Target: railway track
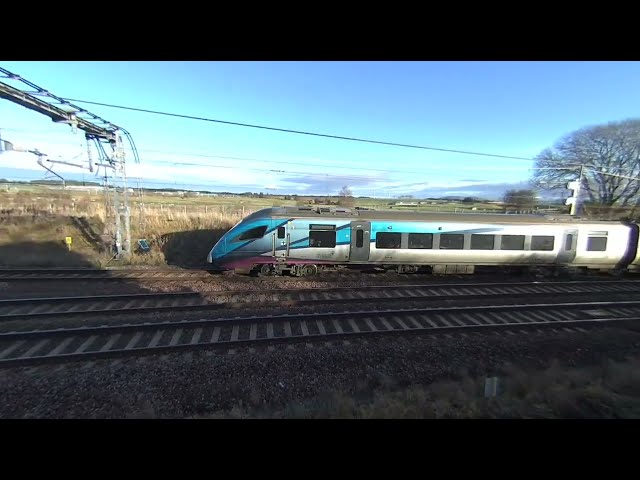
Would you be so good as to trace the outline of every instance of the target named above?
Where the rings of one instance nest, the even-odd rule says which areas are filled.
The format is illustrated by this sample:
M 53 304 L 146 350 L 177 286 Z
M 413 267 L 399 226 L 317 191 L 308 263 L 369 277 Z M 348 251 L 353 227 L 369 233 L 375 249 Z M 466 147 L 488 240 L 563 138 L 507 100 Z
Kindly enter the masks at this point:
M 244 308 L 254 306 L 298 306 L 318 304 L 331 304 L 361 302 L 379 302 L 403 300 L 418 301 L 435 301 L 449 299 L 476 299 L 488 297 L 515 297 L 542 296 L 549 298 L 571 295 L 593 295 L 607 293 L 621 293 L 640 294 L 640 281 L 610 281 L 542 282 L 500 283 L 382 286 L 321 288 L 292 290 L 276 289 L 253 291 L 224 291 L 202 294 L 197 292 L 159 293 L 41 298 L 29 298 L 0 300 L 0 321 L 35 318 L 108 315 L 127 315 L 152 312 L 214 310 L 225 308 Z
M 258 347 L 278 343 L 306 343 L 395 334 L 422 334 L 506 331 L 511 333 L 547 329 L 572 329 L 588 327 L 632 324 L 640 319 L 640 299 L 629 301 L 573 303 L 546 303 L 531 305 L 501 305 L 387 310 L 266 316 L 239 317 L 153 323 L 0 333 L 0 368 L 41 365 L 46 364 L 193 351 L 205 349 L 233 349 L 241 347 Z
M 181 280 L 207 280 L 212 278 L 208 271 L 198 269 L 190 270 L 176 270 L 164 269 L 154 270 L 112 269 L 103 270 L 99 269 L 0 269 L 0 281 L 45 281 L 68 280 L 87 280 L 116 281 L 133 280 L 156 281 Z
M 171 269 L 167 268 L 157 269 L 142 269 L 116 268 L 106 269 L 72 268 L 41 269 L 35 268 L 14 269 L 0 268 L 0 282 L 27 281 L 85 280 L 112 281 L 138 280 L 145 281 L 199 280 L 203 281 L 216 279 L 224 272 L 204 267 L 198 268 Z M 273 278 L 283 278 L 281 277 L 269 277 Z M 477 276 L 482 275 L 478 272 Z

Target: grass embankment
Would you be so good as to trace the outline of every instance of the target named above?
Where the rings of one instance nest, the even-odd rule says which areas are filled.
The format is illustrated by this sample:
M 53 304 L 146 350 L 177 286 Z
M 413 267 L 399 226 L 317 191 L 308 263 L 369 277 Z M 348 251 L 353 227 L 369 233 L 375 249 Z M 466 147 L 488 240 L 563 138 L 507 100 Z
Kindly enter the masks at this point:
M 112 217 L 107 217 L 103 196 L 85 193 L 45 192 L 28 192 L 21 191 L 0 193 L 0 267 L 99 267 L 128 264 L 160 266 L 170 264 L 175 265 L 202 266 L 210 249 L 220 236 L 244 216 L 268 204 L 262 199 L 235 205 L 228 202 L 237 199 L 207 198 L 208 202 L 193 205 L 193 199 L 173 198 L 163 203 L 138 204 L 131 200 L 131 237 L 134 249 L 138 239 L 147 239 L 152 249 L 146 254 L 135 253 L 128 262 L 112 261 L 112 254 L 108 244 L 114 221 Z M 72 237 L 71 251 L 65 243 L 65 237 Z

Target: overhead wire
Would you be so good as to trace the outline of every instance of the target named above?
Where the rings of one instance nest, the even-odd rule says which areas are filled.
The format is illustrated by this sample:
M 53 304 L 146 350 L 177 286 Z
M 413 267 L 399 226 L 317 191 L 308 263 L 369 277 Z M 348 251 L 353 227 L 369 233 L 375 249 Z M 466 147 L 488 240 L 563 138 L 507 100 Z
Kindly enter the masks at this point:
M 176 155 L 194 157 L 224 159 L 247 162 L 257 162 L 261 163 L 293 165 L 310 167 L 311 166 L 349 170 L 361 170 L 385 173 L 398 174 L 408 173 L 415 174 L 429 174 L 428 170 L 387 169 L 356 166 L 351 167 L 332 163 L 320 163 L 300 162 L 253 158 L 230 156 L 206 154 L 187 152 L 147 149 L 139 149 L 140 152 L 152 153 L 156 153 L 164 155 Z M 146 159 L 148 162 L 177 165 L 210 167 L 221 168 L 236 168 L 232 166 L 207 163 L 197 163 L 169 160 Z M 464 170 L 493 171 L 504 171 L 506 170 L 519 171 L 524 169 L 518 167 L 508 168 L 499 166 L 491 167 L 485 165 L 480 167 L 471 165 Z M 429 165 L 429 169 L 450 169 L 445 165 Z M 73 145 L 68 142 L 47 142 L 62 145 Z M 259 169 L 259 171 L 273 171 L 273 169 Z M 367 180 L 370 177 L 360 177 Z
M 452 153 L 459 153 L 478 156 L 531 161 L 535 159 L 530 158 L 461 150 L 442 148 L 377 140 L 331 134 L 327 134 L 298 130 L 282 128 L 223 120 L 197 116 L 173 113 L 106 103 L 79 99 L 64 98 L 65 100 L 108 107 L 159 115 L 209 122 L 252 128 L 295 134 L 328 138 L 382 145 L 437 151 Z
M 507 159 L 527 161 L 534 161 L 534 158 L 523 157 L 472 151 L 468 151 L 427 146 L 377 140 L 366 139 L 354 137 L 282 128 L 223 120 L 197 116 L 152 110 L 80 99 L 62 98 L 62 100 L 89 104 L 159 115 L 216 123 L 288 133 L 311 136 L 367 143 L 444 152 Z M 129 140 L 136 163 L 139 163 L 139 153 L 129 132 L 124 129 L 120 128 Z M 628 176 L 597 171 L 604 175 L 636 180 L 640 179 Z M 363 170 L 396 173 L 400 172 L 366 167 L 354 167 Z M 242 158 L 234 157 L 210 156 L 217 158 L 225 158 L 239 160 Z M 166 162 L 156 161 L 160 163 L 168 163 L 190 165 L 185 162 Z M 272 161 L 270 163 L 295 164 L 294 162 Z M 310 176 L 314 174 L 304 172 L 289 172 L 293 174 L 304 174 Z M 414 171 L 404 171 L 401 173 L 425 173 Z M 190 164 L 196 166 L 213 166 L 204 164 Z M 360 177 L 357 179 L 372 180 L 365 177 Z M 190 154 L 196 156 L 210 157 L 204 155 Z M 80 107 L 72 106 L 84 112 Z M 219 168 L 226 168 L 226 166 L 215 166 Z M 253 161 L 252 159 L 243 159 L 241 160 Z M 327 166 L 316 164 L 312 166 Z M 303 164 L 307 167 L 312 164 Z M 247 169 L 261 171 L 260 169 Z M 349 177 L 341 176 L 347 180 Z M 275 170 L 267 170 L 272 172 Z M 283 171 L 280 173 L 288 173 Z

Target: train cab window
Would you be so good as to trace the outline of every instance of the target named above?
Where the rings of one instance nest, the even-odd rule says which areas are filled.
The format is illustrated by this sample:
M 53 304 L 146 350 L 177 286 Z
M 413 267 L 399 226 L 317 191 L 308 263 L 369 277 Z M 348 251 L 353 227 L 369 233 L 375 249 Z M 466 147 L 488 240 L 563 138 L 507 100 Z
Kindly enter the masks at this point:
M 433 243 L 433 234 L 427 233 L 409 233 L 408 236 L 408 249 L 432 249 Z
M 267 226 L 260 226 L 248 230 L 240 234 L 235 240 L 236 241 L 255 239 L 262 238 L 267 230 Z
M 607 241 L 607 237 L 588 237 L 587 242 L 587 251 L 606 251 Z
M 523 235 L 502 235 L 501 244 L 501 250 L 524 250 L 524 246 L 525 236 Z
M 356 232 L 356 248 L 361 248 L 363 247 L 364 239 L 364 234 L 362 229 L 357 229 Z
M 473 234 L 471 236 L 471 249 L 478 250 L 493 250 L 494 248 L 495 235 Z
M 278 227 L 277 236 L 280 240 L 281 239 L 285 238 L 285 227 Z
M 565 242 L 565 251 L 568 251 L 572 250 L 573 238 L 573 234 L 567 234 Z
M 531 245 L 531 250 L 540 251 L 552 251 L 554 248 L 554 242 L 555 236 L 532 236 Z
M 379 232 L 376 236 L 376 248 L 381 249 L 399 249 L 401 246 L 401 233 L 391 232 Z
M 336 230 L 330 231 L 313 230 L 309 232 L 309 246 L 319 248 L 334 248 L 336 244 Z
M 464 234 L 440 234 L 440 249 L 463 249 L 464 245 Z

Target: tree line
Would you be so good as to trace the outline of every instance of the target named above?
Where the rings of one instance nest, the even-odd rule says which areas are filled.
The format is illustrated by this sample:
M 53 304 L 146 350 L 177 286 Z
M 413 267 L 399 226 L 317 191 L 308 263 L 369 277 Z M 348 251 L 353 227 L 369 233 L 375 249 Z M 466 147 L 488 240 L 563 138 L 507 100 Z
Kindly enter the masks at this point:
M 567 188 L 570 182 L 577 181 L 579 204 L 583 208 L 577 213 L 588 213 L 590 209 L 597 211 L 613 211 L 617 208 L 635 211 L 640 204 L 640 119 L 628 119 L 603 124 L 584 127 L 562 137 L 552 146 L 545 149 L 535 157 L 534 172 L 530 180 L 533 189 L 510 190 L 505 193 L 503 200 L 508 206 L 524 209 L 531 208 L 539 203 L 537 193 L 543 192 L 559 194 L 565 199 L 571 197 L 573 192 Z

